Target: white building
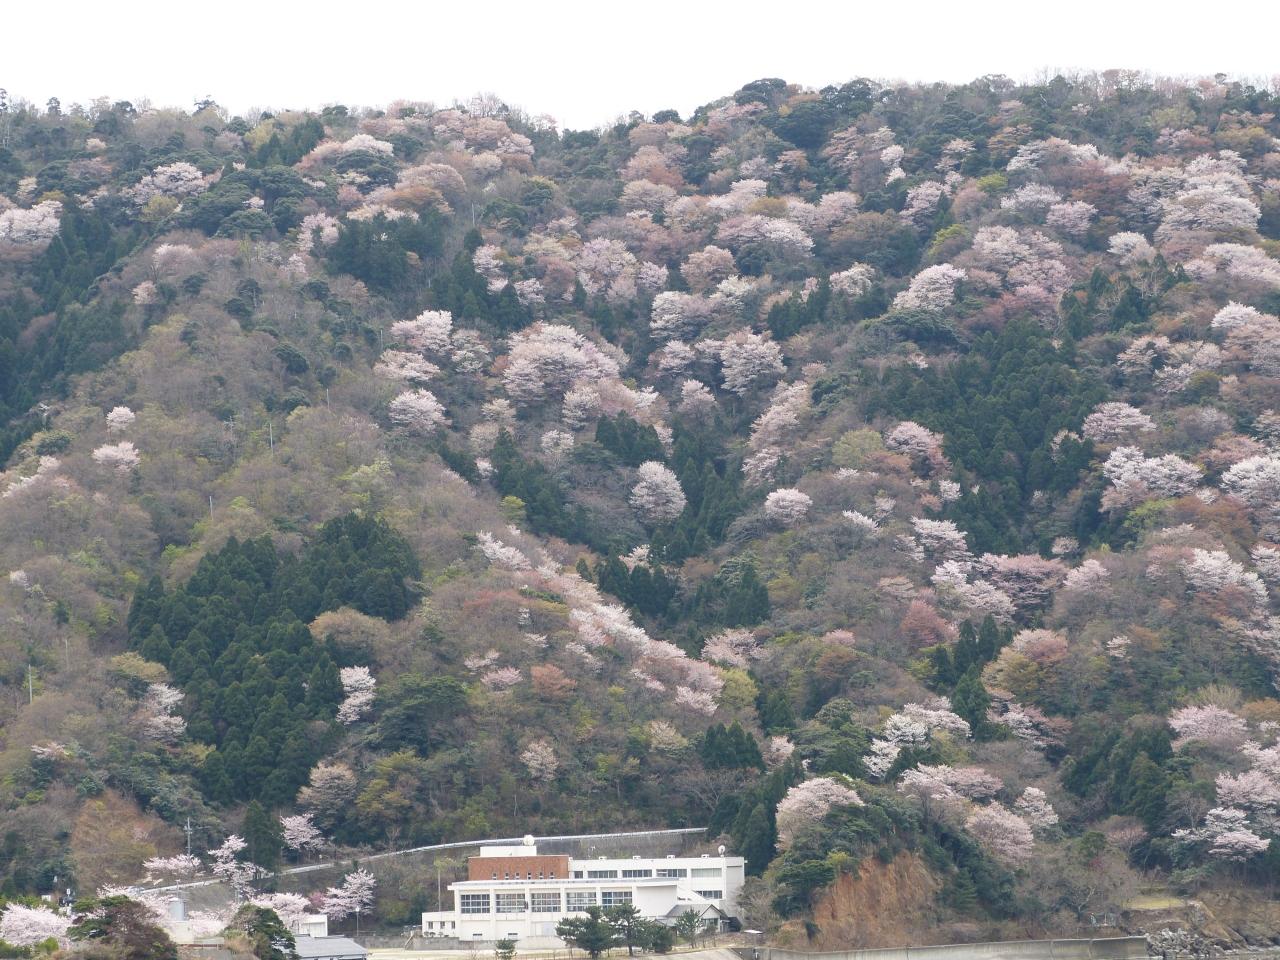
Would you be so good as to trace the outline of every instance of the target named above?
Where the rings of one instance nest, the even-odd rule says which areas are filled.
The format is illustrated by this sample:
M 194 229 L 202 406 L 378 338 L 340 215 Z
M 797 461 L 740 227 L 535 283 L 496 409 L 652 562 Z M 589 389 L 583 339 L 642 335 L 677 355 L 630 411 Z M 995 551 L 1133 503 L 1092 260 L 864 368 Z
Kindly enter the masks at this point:
M 422 930 L 424 937 L 455 937 L 463 941 L 519 940 L 526 947 L 564 945 L 555 935 L 556 924 L 592 905 L 604 908 L 626 903 L 634 903 L 643 917 L 670 924 L 690 908 L 709 922 L 725 925 L 736 916 L 738 895 L 743 885 L 745 862 L 741 857 L 720 855 L 580 859 L 562 855 L 539 855 L 531 836 L 522 845 L 482 847 L 479 856 L 468 858 L 468 880 L 450 883 L 455 909 L 422 914 Z

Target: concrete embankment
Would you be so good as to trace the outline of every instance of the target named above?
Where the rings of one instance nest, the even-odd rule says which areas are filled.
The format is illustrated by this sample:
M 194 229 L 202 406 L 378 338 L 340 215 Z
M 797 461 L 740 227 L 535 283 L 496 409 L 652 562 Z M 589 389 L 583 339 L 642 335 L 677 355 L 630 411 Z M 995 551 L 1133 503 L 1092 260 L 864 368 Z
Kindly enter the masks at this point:
M 734 948 L 741 960 L 1141 960 L 1148 956 L 1144 937 L 1115 937 L 1109 938 L 1014 941 L 818 952 L 766 947 Z

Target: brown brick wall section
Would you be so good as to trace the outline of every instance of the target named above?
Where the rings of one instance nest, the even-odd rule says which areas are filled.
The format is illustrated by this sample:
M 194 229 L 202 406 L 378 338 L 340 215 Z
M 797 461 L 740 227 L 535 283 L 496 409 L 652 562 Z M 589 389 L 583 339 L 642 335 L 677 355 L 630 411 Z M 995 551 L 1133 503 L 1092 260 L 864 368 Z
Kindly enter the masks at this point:
M 526 879 L 531 872 L 533 879 L 547 878 L 565 879 L 569 877 L 569 857 L 565 855 L 537 855 L 529 856 L 474 857 L 468 858 L 468 880 L 492 880 L 495 872 L 498 880 L 509 879 Z

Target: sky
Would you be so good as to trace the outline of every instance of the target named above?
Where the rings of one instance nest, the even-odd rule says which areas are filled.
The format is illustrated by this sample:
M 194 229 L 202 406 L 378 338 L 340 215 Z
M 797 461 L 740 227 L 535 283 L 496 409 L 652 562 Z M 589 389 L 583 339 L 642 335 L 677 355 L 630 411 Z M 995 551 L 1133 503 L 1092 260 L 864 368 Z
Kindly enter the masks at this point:
M 51 32 L 49 5 L 17 0 L 6 6 L 0 42 L 0 88 L 41 104 L 54 95 L 65 105 L 105 97 L 187 108 L 206 93 L 236 114 L 254 108 L 381 105 L 398 98 L 446 104 L 488 91 L 532 114 L 551 114 L 566 128 L 599 127 L 629 112 L 673 108 L 684 114 L 763 76 L 817 88 L 862 76 L 887 80 L 964 82 L 989 73 L 1030 80 L 1046 72 L 1127 68 L 1177 76 L 1222 73 L 1265 81 L 1280 71 L 1273 41 L 1280 26 L 1279 5 L 1257 0 L 1232 5 L 1227 17 L 1189 0 L 1121 0 L 920 2 L 700 0 L 647 0 L 643 3 L 480 0 L 446 5 L 437 2 L 225 0 L 210 4 L 119 0 L 109 3 L 73 0 L 58 7 L 71 21 Z

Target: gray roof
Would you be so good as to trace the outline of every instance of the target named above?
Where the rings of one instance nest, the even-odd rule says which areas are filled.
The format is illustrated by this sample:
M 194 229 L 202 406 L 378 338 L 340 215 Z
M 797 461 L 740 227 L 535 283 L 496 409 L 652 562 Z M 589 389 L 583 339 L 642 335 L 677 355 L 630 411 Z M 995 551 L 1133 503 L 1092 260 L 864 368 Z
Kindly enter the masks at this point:
M 305 935 L 295 936 L 297 956 L 302 960 L 366 960 L 368 953 L 366 949 L 353 940 L 345 937 L 335 936 L 318 938 Z

